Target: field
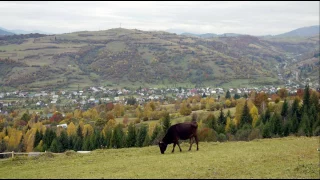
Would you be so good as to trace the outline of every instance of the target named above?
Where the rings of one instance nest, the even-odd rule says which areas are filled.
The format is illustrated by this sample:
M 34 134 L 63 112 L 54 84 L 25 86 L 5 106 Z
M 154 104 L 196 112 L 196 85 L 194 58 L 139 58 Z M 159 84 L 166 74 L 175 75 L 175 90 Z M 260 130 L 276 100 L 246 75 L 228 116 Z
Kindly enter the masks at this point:
M 0 160 L 0 178 L 100 178 L 208 178 L 313 178 L 315 179 L 320 177 L 319 160 L 319 137 L 287 137 L 285 138 L 263 139 L 246 142 L 199 142 L 199 151 L 195 151 L 195 143 L 191 152 L 187 151 L 189 143 L 181 143 L 182 152 L 180 153 L 177 146 L 175 152 L 171 154 L 172 145 L 169 145 L 165 154 L 160 154 L 158 146 L 151 146 L 143 148 L 131 148 L 100 150 L 96 150 L 88 154 L 75 154 L 69 155 L 63 154 L 55 155 L 51 157 L 45 155 L 37 158 L 29 158 L 19 157 L 12 160 Z

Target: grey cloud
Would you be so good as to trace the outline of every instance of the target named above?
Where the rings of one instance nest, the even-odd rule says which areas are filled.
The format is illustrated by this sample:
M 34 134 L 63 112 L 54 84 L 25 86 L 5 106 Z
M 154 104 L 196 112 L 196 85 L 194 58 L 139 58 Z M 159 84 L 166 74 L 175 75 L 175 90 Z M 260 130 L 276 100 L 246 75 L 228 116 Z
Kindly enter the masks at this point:
M 37 29 L 43 31 L 57 33 L 61 33 L 74 31 L 108 29 L 118 27 L 121 22 L 123 28 L 135 28 L 145 30 L 183 29 L 183 30 L 195 33 L 239 33 L 255 35 L 278 34 L 305 26 L 310 26 L 319 24 L 319 2 L 288 2 L 284 1 L 276 2 L 234 2 L 229 2 L 225 1 L 219 2 L 200 2 L 196 1 L 188 2 L 123 2 L 101 1 L 95 2 L 89 1 L 82 2 L 0 2 L 0 16 L 3 17 L 0 22 L 0 26 L 9 29 L 19 29 L 32 30 Z

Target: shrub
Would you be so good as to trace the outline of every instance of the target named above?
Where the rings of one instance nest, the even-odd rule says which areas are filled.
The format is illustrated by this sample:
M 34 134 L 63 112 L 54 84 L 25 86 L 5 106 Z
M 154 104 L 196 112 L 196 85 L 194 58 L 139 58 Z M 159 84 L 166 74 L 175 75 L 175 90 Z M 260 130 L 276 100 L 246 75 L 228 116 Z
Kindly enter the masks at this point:
M 226 135 L 222 133 L 221 132 L 218 136 L 218 141 L 221 142 L 225 142 L 227 139 Z
M 135 124 L 137 124 L 141 122 L 139 118 L 138 118 L 134 120 Z
M 73 150 L 69 150 L 64 153 L 64 154 L 68 156 L 75 155 L 77 153 Z
M 232 133 L 227 133 L 226 136 L 228 141 L 235 141 L 236 140 L 235 135 L 231 134 Z
M 248 141 L 248 138 L 251 132 L 251 126 L 247 124 L 245 124 L 242 128 L 237 131 L 236 135 L 236 139 L 240 141 Z
M 198 137 L 199 141 L 211 141 L 216 142 L 217 140 L 217 136 L 218 136 L 217 132 L 210 128 L 202 128 L 198 133 Z
M 262 137 L 261 131 L 258 129 L 253 129 L 249 135 L 248 138 L 249 142 L 250 141 L 254 139 L 261 139 Z
M 143 117 L 142 121 L 143 120 L 144 121 L 148 121 L 148 117 Z

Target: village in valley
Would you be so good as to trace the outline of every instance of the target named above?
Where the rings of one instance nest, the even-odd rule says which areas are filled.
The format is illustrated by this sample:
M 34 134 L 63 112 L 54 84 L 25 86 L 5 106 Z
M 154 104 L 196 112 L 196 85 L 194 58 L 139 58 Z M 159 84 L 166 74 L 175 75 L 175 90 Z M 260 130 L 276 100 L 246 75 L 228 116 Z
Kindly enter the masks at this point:
M 221 97 L 225 96 L 228 90 L 232 96 L 237 95 L 242 98 L 245 94 L 249 94 L 253 91 L 257 93 L 263 92 L 270 95 L 272 94 L 276 94 L 281 88 L 277 86 L 264 86 L 259 88 L 255 87 L 249 88 L 215 88 L 211 87 L 193 88 L 139 88 L 135 90 L 131 90 L 123 88 L 111 88 L 101 86 L 97 87 L 89 87 L 82 90 L 66 91 L 68 90 L 31 92 L 27 91 L 22 91 L 0 92 L 0 113 L 4 114 L 8 114 L 8 109 L 22 107 L 32 112 L 32 110 L 40 110 L 46 107 L 52 107 L 53 105 L 57 107 L 62 106 L 66 107 L 66 106 L 85 110 L 98 104 L 105 103 L 103 104 L 112 103 L 127 104 L 127 98 L 134 97 L 138 105 L 143 105 L 147 102 L 152 100 L 161 102 L 167 105 L 171 100 L 186 99 L 198 95 L 203 97 L 212 96 L 217 100 Z M 287 85 L 285 88 L 289 95 L 295 95 L 298 89 L 303 89 L 303 86 L 295 85 Z M 49 114 L 48 118 L 51 118 Z

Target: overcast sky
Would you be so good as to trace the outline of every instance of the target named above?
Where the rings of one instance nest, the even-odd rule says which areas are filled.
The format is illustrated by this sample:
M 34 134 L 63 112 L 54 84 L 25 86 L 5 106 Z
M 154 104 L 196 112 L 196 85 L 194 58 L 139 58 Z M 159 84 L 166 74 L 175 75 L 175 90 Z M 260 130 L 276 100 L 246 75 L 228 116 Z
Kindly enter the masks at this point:
M 308 26 L 319 25 L 319 1 L 301 2 L 280 2 L 276 1 L 268 2 L 263 1 L 259 2 L 228 2 L 224 1 L 218 2 L 181 1 L 173 2 L 168 1 L 164 2 L 110 2 L 105 1 L 95 2 L 91 1 L 85 2 L 76 2 L 72 1 L 66 2 L 6 2 L 0 1 L 0 27 L 8 29 L 37 30 L 52 33 L 62 33 L 87 30 L 91 31 L 115 28 L 119 27 L 121 22 L 122 28 L 146 30 L 165 30 L 172 29 L 181 30 L 194 33 L 235 33 L 255 35 L 272 35 L 284 33 L 301 27 Z

